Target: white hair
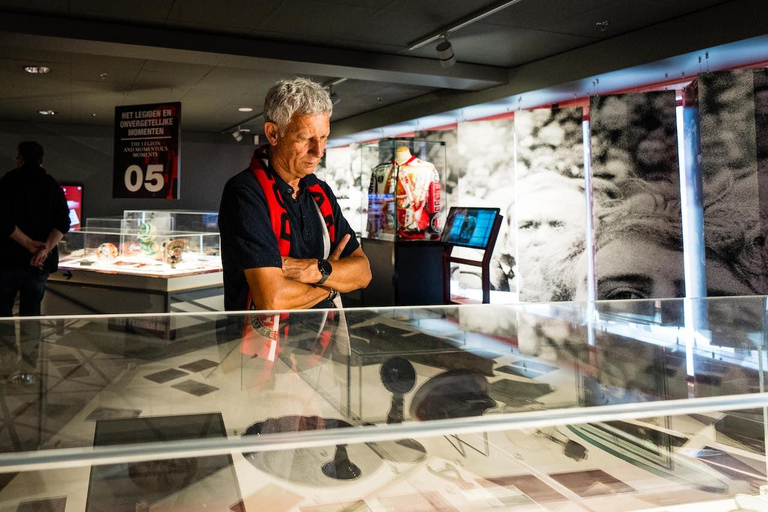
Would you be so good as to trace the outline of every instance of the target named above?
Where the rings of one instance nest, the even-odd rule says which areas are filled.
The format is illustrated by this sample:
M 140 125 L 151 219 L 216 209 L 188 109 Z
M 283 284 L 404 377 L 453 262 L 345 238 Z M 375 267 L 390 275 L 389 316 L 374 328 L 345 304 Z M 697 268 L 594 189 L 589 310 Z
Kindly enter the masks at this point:
M 328 92 L 321 84 L 305 78 L 298 77 L 277 82 L 268 92 L 264 103 L 263 115 L 266 121 L 277 124 L 279 132 L 283 134 L 292 117 L 296 113 L 303 115 L 310 115 L 325 114 L 332 115 L 333 105 Z

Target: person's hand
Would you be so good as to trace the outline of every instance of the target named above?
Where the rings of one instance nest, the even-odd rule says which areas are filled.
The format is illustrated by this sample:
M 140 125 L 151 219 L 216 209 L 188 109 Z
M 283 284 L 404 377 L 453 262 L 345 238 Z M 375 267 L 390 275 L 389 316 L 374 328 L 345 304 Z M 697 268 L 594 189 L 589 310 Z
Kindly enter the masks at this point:
M 45 244 L 42 245 L 33 256 L 29 265 L 42 269 L 48 257 L 50 252 Z
M 282 264 L 283 276 L 287 279 L 289 279 L 307 284 L 315 284 L 323 277 L 318 268 L 318 260 L 313 258 L 307 259 L 299 259 L 288 257 L 282 257 Z M 348 233 L 342 239 L 337 246 L 328 257 L 328 261 L 338 261 L 351 237 Z
M 338 261 L 345 248 L 349 241 L 351 237 L 349 234 L 346 234 L 341 240 L 335 249 L 331 253 L 328 258 L 328 261 Z
M 46 248 L 46 243 L 30 239 L 26 244 L 25 247 L 30 253 L 34 255 L 42 248 Z
M 287 279 L 289 279 L 307 284 L 313 284 L 319 281 L 322 276 L 318 268 L 318 260 L 313 258 L 305 259 L 299 259 L 288 257 L 282 257 L 282 264 L 283 276 Z

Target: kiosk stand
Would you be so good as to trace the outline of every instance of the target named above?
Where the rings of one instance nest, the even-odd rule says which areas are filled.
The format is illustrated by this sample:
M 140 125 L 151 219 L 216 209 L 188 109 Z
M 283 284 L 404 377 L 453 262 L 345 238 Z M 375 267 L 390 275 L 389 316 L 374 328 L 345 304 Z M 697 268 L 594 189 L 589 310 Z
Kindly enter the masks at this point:
M 444 245 L 443 264 L 444 276 L 444 304 L 452 304 L 450 283 L 451 277 L 450 267 L 451 263 L 456 263 L 479 267 L 481 268 L 482 293 L 482 303 L 490 303 L 490 276 L 489 266 L 501 224 L 500 208 L 451 207 L 442 236 L 442 241 Z M 453 249 L 457 246 L 483 250 L 482 260 L 473 260 L 452 256 Z

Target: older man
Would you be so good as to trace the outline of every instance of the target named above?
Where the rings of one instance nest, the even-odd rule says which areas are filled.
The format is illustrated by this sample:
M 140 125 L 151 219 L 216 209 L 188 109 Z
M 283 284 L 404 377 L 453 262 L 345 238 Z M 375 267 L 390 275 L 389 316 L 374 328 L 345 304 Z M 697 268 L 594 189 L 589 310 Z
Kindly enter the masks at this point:
M 257 309 L 270 310 L 322 307 L 332 307 L 338 292 L 348 292 L 367 286 L 371 276 L 369 263 L 328 185 L 312 174 L 323 156 L 330 129 L 330 118 L 333 106 L 327 91 L 311 80 L 296 78 L 278 82 L 268 91 L 264 108 L 264 130 L 268 144 L 255 150 L 249 167 L 229 180 L 224 189 L 220 207 L 219 224 L 222 240 L 222 257 L 224 270 L 225 308 L 229 310 Z

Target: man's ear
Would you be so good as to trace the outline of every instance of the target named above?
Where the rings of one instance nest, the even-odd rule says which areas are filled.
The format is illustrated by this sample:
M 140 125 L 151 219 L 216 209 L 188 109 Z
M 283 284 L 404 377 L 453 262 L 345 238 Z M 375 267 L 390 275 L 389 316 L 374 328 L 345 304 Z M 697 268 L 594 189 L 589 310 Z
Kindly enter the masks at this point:
M 265 122 L 264 126 L 265 136 L 271 146 L 275 146 L 277 143 L 279 130 L 277 124 L 272 122 Z

